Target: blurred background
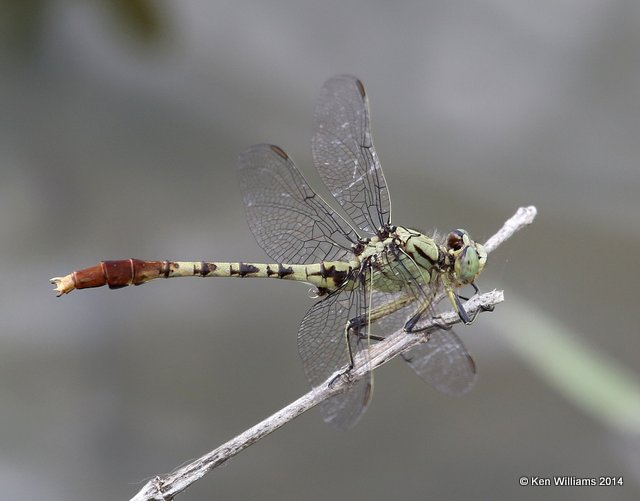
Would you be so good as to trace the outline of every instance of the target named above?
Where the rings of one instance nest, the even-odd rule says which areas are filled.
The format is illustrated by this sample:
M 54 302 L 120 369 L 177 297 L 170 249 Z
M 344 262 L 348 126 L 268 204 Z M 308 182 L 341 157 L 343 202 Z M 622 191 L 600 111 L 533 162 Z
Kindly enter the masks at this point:
M 640 371 L 636 287 L 640 238 L 640 30 L 640 4 L 632 1 L 558 0 L 551 2 L 494 1 L 264 1 L 32 0 L 0 3 L 0 273 L 0 484 L 6 499 L 97 500 L 130 499 L 147 480 L 219 445 L 308 391 L 297 352 L 296 331 L 311 302 L 304 284 L 231 280 L 160 281 L 117 291 L 95 289 L 56 299 L 47 279 L 112 258 L 267 261 L 246 225 L 234 164 L 243 147 L 267 141 L 282 146 L 317 187 L 310 149 L 313 101 L 325 79 L 337 73 L 353 73 L 363 80 L 370 96 L 375 143 L 390 186 L 395 223 L 426 230 L 465 227 L 480 242 L 491 236 L 519 205 L 537 205 L 539 218 L 494 253 L 479 283 L 482 290 L 505 289 L 506 302 L 458 332 L 474 355 L 481 375 L 474 391 L 461 399 L 437 394 L 397 360 L 376 372 L 376 396 L 360 425 L 345 434 L 325 425 L 313 409 L 196 483 L 178 499 L 511 499 L 636 500 L 640 489 Z M 622 475 L 623 487 L 519 487 L 518 477 Z

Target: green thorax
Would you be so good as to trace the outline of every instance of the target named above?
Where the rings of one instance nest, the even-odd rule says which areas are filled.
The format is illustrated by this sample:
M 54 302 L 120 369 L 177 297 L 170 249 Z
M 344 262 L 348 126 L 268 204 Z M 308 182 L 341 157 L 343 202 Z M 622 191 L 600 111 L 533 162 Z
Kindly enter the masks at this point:
M 472 283 L 481 272 L 486 261 L 486 252 L 482 246 L 472 241 L 465 230 L 454 230 L 448 236 L 444 244 L 437 243 L 435 239 L 415 230 L 399 226 L 391 227 L 368 240 L 362 242 L 362 251 L 355 253 L 360 264 L 372 268 L 372 285 L 375 290 L 386 292 L 396 292 L 402 289 L 410 278 L 417 281 L 421 286 L 435 290 L 439 280 L 443 280 L 447 286 L 457 287 Z

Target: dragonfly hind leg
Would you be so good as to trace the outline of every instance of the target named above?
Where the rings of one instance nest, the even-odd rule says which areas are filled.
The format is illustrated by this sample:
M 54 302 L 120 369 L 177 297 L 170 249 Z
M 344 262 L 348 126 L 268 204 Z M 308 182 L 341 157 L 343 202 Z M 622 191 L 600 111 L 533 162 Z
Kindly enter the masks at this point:
M 336 375 L 329 383 L 329 387 L 333 386 L 338 379 L 343 378 L 348 379 L 349 374 L 355 365 L 352 345 L 351 344 L 351 335 L 356 338 L 356 343 L 366 340 L 382 341 L 385 337 L 370 335 L 366 332 L 365 333 L 361 332 L 362 328 L 369 324 L 364 315 L 360 315 L 360 316 L 353 318 L 346 323 L 344 333 L 344 340 L 346 344 L 348 353 L 349 361 L 347 368 Z
M 350 341 L 350 335 L 355 335 L 360 341 L 361 335 L 359 331 L 362 324 L 358 322 L 357 319 L 352 319 L 347 322 L 345 326 L 343 337 L 347 347 L 349 363 L 346 369 L 338 373 L 329 383 L 329 387 L 332 387 L 338 379 L 343 379 L 349 380 L 349 374 L 353 369 L 355 365 L 353 356 L 353 352 Z
M 347 342 L 348 340 L 348 335 L 356 336 L 357 340 L 358 341 L 366 339 L 377 341 L 381 341 L 385 339 L 384 337 L 372 335 L 368 333 L 362 333 L 361 329 L 369 324 L 369 321 L 364 314 L 359 316 L 351 319 L 347 324 L 346 329 L 348 333 L 347 336 Z

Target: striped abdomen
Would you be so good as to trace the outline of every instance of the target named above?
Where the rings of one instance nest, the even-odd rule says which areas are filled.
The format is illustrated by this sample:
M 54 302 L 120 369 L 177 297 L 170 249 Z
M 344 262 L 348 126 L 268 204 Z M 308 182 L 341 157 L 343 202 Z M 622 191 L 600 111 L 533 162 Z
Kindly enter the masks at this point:
M 348 279 L 353 266 L 358 264 L 339 261 L 305 265 L 212 262 L 204 261 L 148 261 L 133 259 L 104 261 L 94 266 L 74 272 L 63 277 L 51 278 L 58 296 L 68 293 L 75 289 L 98 287 L 107 285 L 111 288 L 119 288 L 131 285 L 138 285 L 157 278 L 190 277 L 234 277 L 273 278 L 307 282 L 316 286 L 321 294 L 333 291 Z

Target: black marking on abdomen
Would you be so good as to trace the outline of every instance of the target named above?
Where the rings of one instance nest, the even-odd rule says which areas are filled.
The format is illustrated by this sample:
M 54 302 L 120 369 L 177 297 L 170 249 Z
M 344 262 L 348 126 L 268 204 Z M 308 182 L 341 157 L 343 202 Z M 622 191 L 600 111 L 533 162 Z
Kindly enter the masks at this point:
M 327 272 L 324 263 L 325 262 L 321 262 L 319 266 L 319 271 L 310 273 L 307 273 L 307 277 L 312 276 L 320 276 L 324 279 L 328 278 L 327 277 Z
M 165 278 L 169 278 L 170 272 L 170 262 L 168 261 L 164 261 L 162 264 L 161 273 L 164 277 Z
M 335 265 L 331 265 L 327 267 L 324 262 L 321 262 L 319 272 L 310 273 L 306 276 L 320 276 L 324 280 L 332 279 L 333 283 L 337 287 L 343 284 L 347 278 L 349 274 L 349 270 L 338 270 Z
M 278 264 L 278 278 L 282 279 L 289 275 L 294 274 L 294 271 L 292 267 L 286 267 L 281 264 Z
M 259 272 L 259 268 L 251 264 L 239 263 L 239 272 L 238 272 L 241 277 L 245 277 L 247 274 L 251 274 Z
M 344 283 L 347 278 L 349 272 L 347 271 L 341 270 L 337 270 L 335 266 L 332 266 L 329 271 L 330 271 L 331 279 L 332 277 L 335 287 L 339 286 Z
M 205 277 L 210 273 L 216 270 L 216 265 L 212 263 L 204 262 L 206 261 L 201 261 L 199 270 L 195 270 L 199 276 L 204 277 Z

